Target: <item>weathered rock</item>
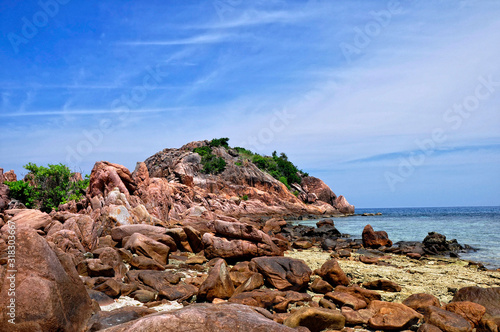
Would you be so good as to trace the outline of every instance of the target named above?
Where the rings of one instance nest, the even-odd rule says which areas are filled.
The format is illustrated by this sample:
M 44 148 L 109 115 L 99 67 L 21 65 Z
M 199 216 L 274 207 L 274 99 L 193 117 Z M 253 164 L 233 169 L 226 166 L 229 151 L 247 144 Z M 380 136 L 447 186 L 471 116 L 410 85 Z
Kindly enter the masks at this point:
M 154 260 L 158 263 L 164 265 L 168 264 L 168 259 L 170 248 L 165 245 L 146 236 L 139 233 L 134 233 L 129 239 L 123 248 L 131 250 L 134 253 L 150 258 Z
M 245 259 L 263 256 L 279 256 L 283 254 L 282 250 L 276 246 L 270 246 L 264 243 L 259 243 L 246 240 L 236 239 L 231 240 L 221 237 L 216 236 L 210 233 L 205 233 L 202 238 L 203 243 L 205 247 L 205 255 L 208 259 L 219 257 L 226 259 Z
M 319 270 L 315 270 L 316 274 L 329 283 L 334 286 L 341 285 L 345 286 L 349 285 L 349 280 L 342 269 L 340 267 L 337 261 L 332 259 L 324 263 Z
M 302 240 L 304 241 L 296 241 L 292 243 L 292 247 L 298 249 L 307 249 L 312 247 L 313 245 L 310 241 L 306 240 Z
M 341 308 L 342 315 L 343 314 L 346 319 L 346 325 L 354 325 L 367 324 L 369 320 L 369 319 L 373 317 L 375 313 L 374 310 L 370 309 L 366 309 L 356 310 L 350 307 L 346 306 L 345 306 Z
M 108 247 L 100 250 L 99 256 L 99 260 L 104 264 L 111 266 L 115 272 L 115 276 L 120 279 L 124 276 L 127 271 L 126 267 L 123 263 L 123 261 L 121 257 L 115 249 Z
M 443 309 L 458 314 L 464 318 L 472 324 L 472 326 L 479 326 L 479 323 L 486 312 L 486 308 L 479 304 L 473 302 L 467 301 L 462 301 L 460 302 L 452 302 L 445 305 Z
M 257 269 L 271 285 L 280 290 L 295 290 L 299 291 L 305 288 L 309 283 L 312 272 L 308 266 L 304 262 L 304 261 L 287 257 L 258 257 L 252 259 L 251 262 L 255 265 Z
M 109 328 L 106 332 L 116 332 L 135 331 L 139 332 L 154 331 L 188 331 L 211 332 L 233 332 L 237 330 L 244 331 L 266 332 L 270 331 L 283 332 L 293 332 L 295 330 L 277 323 L 265 317 L 251 308 L 243 305 L 228 303 L 221 304 L 194 304 L 181 309 L 146 316 L 137 320 Z
M 21 227 L 16 230 L 16 258 L 13 266 L 5 265 L 10 269 L 16 269 L 15 278 L 15 325 L 9 323 L 11 311 L 6 309 L 13 297 L 9 295 L 11 285 L 12 273 L 5 273 L 0 280 L 0 304 L 2 308 L 0 318 L 0 325 L 10 331 L 81 331 L 92 314 L 92 304 L 89 296 L 74 267 L 73 263 L 70 258 L 60 251 L 54 252 L 45 240 L 31 228 Z M 2 237 L 8 236 L 7 229 L 2 229 Z
M 342 307 L 344 306 L 354 308 L 352 309 L 357 310 L 362 309 L 367 307 L 367 303 L 363 300 L 351 294 L 343 292 L 328 292 L 330 293 L 326 293 L 324 297 L 333 303 L 334 303 Z
M 399 292 L 403 289 L 398 284 L 392 281 L 384 279 L 379 279 L 372 281 L 363 283 L 363 285 L 362 286 L 368 289 L 377 290 L 381 290 L 389 292 Z
M 284 321 L 283 325 L 295 328 L 302 326 L 307 327 L 312 332 L 318 332 L 326 329 L 333 330 L 341 330 L 345 325 L 345 318 L 340 311 L 323 308 L 310 308 L 304 307 L 294 312 Z
M 36 230 L 42 230 L 49 225 L 53 221 L 49 214 L 42 212 L 38 210 L 30 209 L 12 209 L 5 212 L 8 217 L 10 221 L 16 223 L 16 226 L 19 227 L 26 226 Z
M 98 276 L 107 277 L 113 277 L 115 276 L 115 272 L 112 266 L 105 264 L 98 259 L 88 259 L 84 261 L 82 261 L 79 265 L 79 271 L 81 271 L 81 269 L 80 265 L 86 265 L 85 269 L 90 277 L 100 277 Z
M 87 325 L 88 332 L 98 331 L 131 321 L 138 319 L 142 317 L 156 312 L 155 310 L 143 307 L 133 306 L 129 306 L 107 311 L 101 311 L 94 315 L 89 321 Z
M 99 291 L 113 298 L 116 298 L 120 296 L 121 292 L 121 284 L 117 281 L 113 279 L 108 279 L 104 283 L 97 285 L 99 286 L 94 287 L 94 290 Z
M 368 304 L 376 300 L 381 300 L 381 295 L 373 290 L 369 290 L 362 288 L 357 285 L 353 285 L 348 287 L 339 285 L 335 288 L 335 292 L 342 292 L 350 294 L 364 301 Z
M 76 250 L 82 252 L 82 253 L 86 252 L 86 251 L 80 242 L 77 236 L 73 231 L 67 230 L 60 230 L 47 237 L 47 241 L 54 243 L 57 247 L 63 251 L 68 253 L 72 251 L 72 250 Z
M 250 272 L 241 272 L 231 271 L 229 274 L 234 286 L 237 287 L 238 287 L 248 279 L 254 272 L 248 271 Z
M 275 304 L 281 302 L 276 298 L 282 298 L 287 294 L 280 291 L 268 289 L 260 289 L 256 290 L 234 294 L 228 301 L 232 303 L 237 303 L 246 305 L 251 306 L 263 308 L 271 308 Z
M 424 323 L 418 328 L 417 332 L 442 332 L 442 330 L 434 325 L 428 323 Z
M 163 227 L 143 224 L 136 224 L 132 225 L 125 225 L 114 227 L 111 231 L 111 236 L 114 241 L 121 243 L 123 239 L 130 236 L 135 233 L 139 233 L 144 235 L 149 236 L 153 234 L 166 234 L 167 229 Z
M 439 299 L 438 299 L 434 296 L 430 294 L 422 293 L 416 293 L 418 294 L 413 294 L 406 298 L 402 303 L 411 308 L 417 311 L 422 313 L 426 307 L 432 306 L 439 307 L 441 306 Z
M 255 289 L 259 288 L 264 285 L 264 279 L 261 273 L 252 273 L 250 277 L 237 287 L 234 293 L 235 294 L 251 291 Z
M 8 186 L 3 183 L 5 182 L 1 181 L 0 182 L 0 212 L 3 212 L 8 206 L 10 202 L 10 190 Z
M 352 205 L 348 203 L 344 196 L 340 195 L 335 199 L 335 201 L 334 206 L 342 213 L 348 215 L 354 214 L 355 211 L 355 207 Z
M 157 296 L 154 292 L 146 290 L 139 289 L 130 294 L 132 298 L 142 303 L 147 303 L 156 300 Z
M 98 306 L 103 306 L 108 305 L 114 303 L 114 300 L 110 297 L 102 292 L 87 288 L 87 291 L 89 295 L 90 299 L 95 301 L 100 305 Z
M 384 231 L 374 231 L 371 225 L 366 225 L 362 233 L 363 246 L 366 248 L 378 248 L 382 246 L 388 247 L 392 247 L 392 241 L 390 241 L 386 232 Z
M 106 197 L 114 188 L 118 188 L 123 194 L 133 194 L 136 188 L 136 184 L 134 182 L 128 169 L 121 165 L 111 163 L 104 161 L 102 161 L 95 164 L 91 172 L 89 186 L 87 192 L 89 199 L 95 196 L 102 195 L 102 197 Z
M 468 301 L 473 302 L 481 305 L 485 307 L 486 313 L 492 316 L 500 316 L 500 287 L 485 288 L 475 287 L 466 287 L 459 289 L 453 298 L 451 302 Z
M 386 330 L 401 330 L 409 328 L 409 327 L 417 322 L 424 317 L 414 310 L 400 303 L 376 301 L 373 301 L 369 304 L 368 309 L 373 310 L 375 314 L 369 319 L 368 324 L 371 328 Z
M 195 255 L 188 258 L 185 263 L 191 265 L 199 264 L 203 264 L 208 260 L 203 256 Z
M 325 294 L 329 292 L 333 291 L 334 287 L 329 284 L 329 283 L 325 281 L 320 277 L 315 279 L 314 280 L 310 286 L 311 291 L 315 292 L 316 293 Z
M 459 315 L 455 313 L 441 309 L 433 306 L 425 307 L 425 322 L 433 325 L 446 332 L 471 332 L 473 326 L 466 319 Z
M 183 226 L 182 228 L 184 231 L 187 237 L 188 242 L 192 250 L 192 252 L 197 253 L 203 250 L 204 246 L 202 241 L 202 237 L 199 231 L 194 228 L 190 226 Z
M 209 271 L 207 279 L 203 283 L 200 288 L 198 294 L 199 299 L 211 301 L 215 298 L 226 299 L 230 298 L 233 294 L 235 290 L 234 286 L 230 277 L 228 269 L 226 263 L 223 259 L 217 259 L 216 263 Z
M 135 269 L 144 270 L 164 270 L 164 266 L 152 259 L 144 256 L 134 256 L 129 262 L 131 266 L 137 268 Z
M 379 262 L 379 258 L 377 257 L 362 255 L 360 255 L 359 258 L 360 262 L 364 263 L 365 264 L 377 264 Z

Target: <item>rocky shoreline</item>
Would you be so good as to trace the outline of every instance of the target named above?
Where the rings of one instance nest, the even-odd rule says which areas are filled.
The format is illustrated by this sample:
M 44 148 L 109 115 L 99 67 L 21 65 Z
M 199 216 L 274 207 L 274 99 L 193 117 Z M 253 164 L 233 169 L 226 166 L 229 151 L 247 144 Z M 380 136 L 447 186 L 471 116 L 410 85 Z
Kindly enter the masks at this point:
M 0 331 L 152 331 L 171 330 L 222 331 L 323 331 L 338 330 L 401 331 L 406 330 L 460 332 L 484 331 L 497 332 L 500 319 L 500 272 L 485 269 L 480 265 L 448 256 L 466 248 L 433 232 L 421 243 L 392 243 L 386 232 L 365 226 L 361 240 L 343 237 L 328 216 L 353 214 L 355 209 L 342 196 L 338 196 L 319 179 L 304 175 L 301 183 L 288 187 L 241 157 L 237 150 L 226 147 L 213 147 L 210 151 L 228 165 L 221 174 L 213 175 L 203 174 L 201 159 L 195 149 L 209 146 L 209 141 L 191 143 L 179 149 L 167 149 L 139 164 L 133 173 L 123 166 L 99 161 L 92 171 L 86 197 L 79 202 L 71 201 L 50 213 L 27 209 L 10 198 L 7 190 L 0 188 Z M 318 215 L 324 218 L 314 227 L 292 225 L 284 219 Z M 6 176 L 0 174 L 1 184 Z

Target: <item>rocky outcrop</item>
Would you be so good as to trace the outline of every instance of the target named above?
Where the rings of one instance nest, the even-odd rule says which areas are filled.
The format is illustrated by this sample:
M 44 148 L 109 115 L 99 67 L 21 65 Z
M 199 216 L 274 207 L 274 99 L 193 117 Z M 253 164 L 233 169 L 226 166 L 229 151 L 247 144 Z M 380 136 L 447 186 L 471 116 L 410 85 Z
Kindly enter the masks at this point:
M 251 264 L 254 264 L 256 270 L 263 275 L 268 283 L 279 290 L 300 290 L 306 288 L 310 280 L 310 276 L 312 272 L 308 266 L 303 261 L 287 257 L 260 257 L 252 259 Z

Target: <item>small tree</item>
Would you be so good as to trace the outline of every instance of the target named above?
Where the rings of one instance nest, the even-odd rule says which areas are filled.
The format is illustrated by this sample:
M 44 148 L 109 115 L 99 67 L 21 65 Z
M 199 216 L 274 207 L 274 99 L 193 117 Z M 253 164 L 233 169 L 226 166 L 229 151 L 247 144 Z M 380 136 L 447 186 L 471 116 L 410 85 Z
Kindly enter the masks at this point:
M 78 200 L 82 198 L 89 183 L 88 175 L 84 180 L 76 181 L 70 181 L 73 174 L 66 165 L 61 164 L 53 165 L 49 164 L 48 167 L 38 166 L 32 163 L 29 163 L 23 167 L 29 171 L 26 177 L 27 181 L 6 182 L 11 192 L 11 197 L 17 199 L 30 208 L 38 207 L 45 212 L 49 212 L 54 209 L 57 210 L 58 206 L 72 200 Z

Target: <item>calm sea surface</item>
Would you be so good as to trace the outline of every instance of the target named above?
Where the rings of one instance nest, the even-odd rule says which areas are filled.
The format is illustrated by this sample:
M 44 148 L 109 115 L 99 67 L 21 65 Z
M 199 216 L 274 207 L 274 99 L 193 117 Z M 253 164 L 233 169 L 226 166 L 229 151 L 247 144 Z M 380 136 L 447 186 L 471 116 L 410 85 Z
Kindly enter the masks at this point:
M 364 225 L 371 224 L 375 230 L 383 230 L 387 232 L 389 237 L 394 243 L 400 241 L 422 241 L 429 232 L 434 231 L 445 235 L 448 240 L 455 239 L 461 244 L 467 244 L 479 250 L 477 252 L 461 253 L 460 257 L 464 259 L 482 262 L 489 268 L 500 268 L 500 207 L 445 207 L 441 208 L 391 208 L 369 209 L 356 209 L 356 214 L 381 212 L 382 216 L 354 216 L 342 218 L 334 218 L 335 226 L 341 233 L 349 234 L 354 238 L 360 238 Z M 304 225 L 314 226 L 318 220 L 296 221 Z

